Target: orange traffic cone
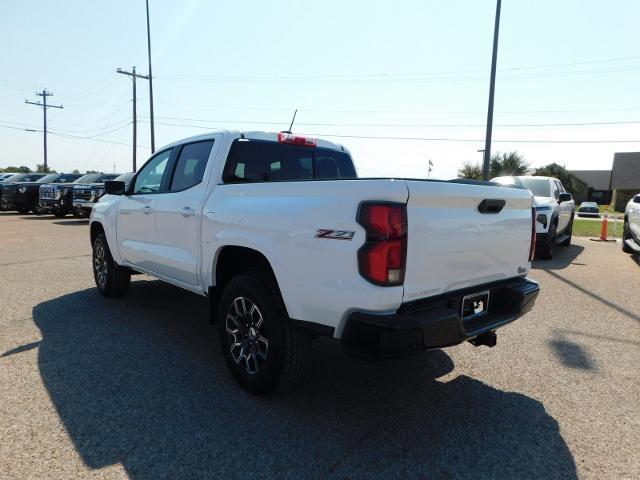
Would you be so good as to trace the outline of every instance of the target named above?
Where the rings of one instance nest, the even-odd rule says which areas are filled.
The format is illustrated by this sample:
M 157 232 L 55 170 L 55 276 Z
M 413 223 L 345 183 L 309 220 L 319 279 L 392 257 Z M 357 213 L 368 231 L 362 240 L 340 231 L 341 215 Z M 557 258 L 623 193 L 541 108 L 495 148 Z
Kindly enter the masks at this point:
M 607 233 L 608 213 L 608 209 L 606 209 L 603 216 L 602 226 L 601 230 L 600 239 L 602 241 L 607 241 Z
M 608 240 L 607 237 L 608 213 L 608 207 L 607 207 L 604 212 L 602 224 L 600 238 L 598 239 L 592 238 L 589 240 L 599 242 L 597 241 L 608 242 L 616 242 L 616 239 Z

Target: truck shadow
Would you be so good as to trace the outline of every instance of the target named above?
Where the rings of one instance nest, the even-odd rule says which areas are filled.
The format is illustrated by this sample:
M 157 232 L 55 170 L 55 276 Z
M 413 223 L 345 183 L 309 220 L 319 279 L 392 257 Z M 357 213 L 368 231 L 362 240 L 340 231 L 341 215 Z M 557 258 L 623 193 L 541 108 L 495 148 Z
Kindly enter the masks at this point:
M 572 264 L 579 265 L 579 263 L 574 263 L 584 249 L 584 247 L 579 245 L 572 244 L 567 247 L 557 246 L 554 252 L 553 258 L 549 260 L 535 259 L 532 264 L 532 269 L 551 270 L 560 270 L 566 268 Z
M 89 219 L 79 218 L 81 219 L 76 219 L 60 220 L 52 222 L 53 224 L 65 226 L 85 226 L 89 225 Z
M 559 426 L 540 402 L 522 394 L 502 391 L 463 375 L 443 382 L 436 379 L 453 371 L 453 362 L 444 351 L 435 351 L 400 360 L 373 363 L 347 358 L 337 343 L 324 339 L 314 342 L 316 370 L 305 386 L 290 396 L 261 399 L 246 394 L 234 384 L 220 356 L 217 334 L 207 322 L 207 303 L 202 298 L 155 281 L 135 281 L 128 297 L 114 300 L 103 299 L 93 288 L 39 303 L 33 310 L 33 317 L 42 334 L 38 360 L 41 376 L 61 419 L 83 461 L 94 470 L 120 462 L 131 478 L 307 478 L 464 478 L 576 478 L 575 462 L 559 431 Z

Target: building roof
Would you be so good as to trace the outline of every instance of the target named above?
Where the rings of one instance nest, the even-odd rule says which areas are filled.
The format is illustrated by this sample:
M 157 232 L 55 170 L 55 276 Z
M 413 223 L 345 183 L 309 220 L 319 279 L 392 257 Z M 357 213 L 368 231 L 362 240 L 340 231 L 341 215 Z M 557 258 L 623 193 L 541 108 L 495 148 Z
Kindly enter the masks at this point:
M 627 189 L 640 190 L 640 152 L 623 152 L 614 154 L 612 180 L 611 182 L 612 189 Z
M 595 190 L 609 190 L 609 186 L 611 173 L 611 170 L 570 170 L 569 172 L 582 182 L 588 186 L 586 187 L 592 188 Z

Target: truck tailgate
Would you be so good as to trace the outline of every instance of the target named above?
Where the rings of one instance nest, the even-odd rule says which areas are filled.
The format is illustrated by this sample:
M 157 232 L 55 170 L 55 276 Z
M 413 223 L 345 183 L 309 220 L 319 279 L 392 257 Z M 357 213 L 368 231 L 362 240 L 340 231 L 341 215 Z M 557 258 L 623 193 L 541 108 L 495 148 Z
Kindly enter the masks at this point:
M 408 228 L 407 260 L 404 287 L 404 302 L 411 301 L 473 286 L 524 275 L 528 272 L 532 222 L 531 216 L 532 196 L 528 190 L 482 185 L 406 180 L 409 196 L 407 206 Z M 485 205 L 500 205 L 504 200 L 504 206 L 497 212 L 478 207 L 486 199 Z

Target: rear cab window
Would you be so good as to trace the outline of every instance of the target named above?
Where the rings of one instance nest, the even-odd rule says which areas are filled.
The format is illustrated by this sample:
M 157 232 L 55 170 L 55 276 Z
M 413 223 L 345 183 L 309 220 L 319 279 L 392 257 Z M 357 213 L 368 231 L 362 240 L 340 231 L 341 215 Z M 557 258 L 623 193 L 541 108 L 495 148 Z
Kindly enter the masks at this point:
M 223 174 L 223 182 L 228 183 L 245 183 L 312 180 L 317 179 L 353 179 L 357 177 L 351 158 L 347 153 L 326 148 L 289 145 L 271 141 L 238 139 L 232 144 Z

